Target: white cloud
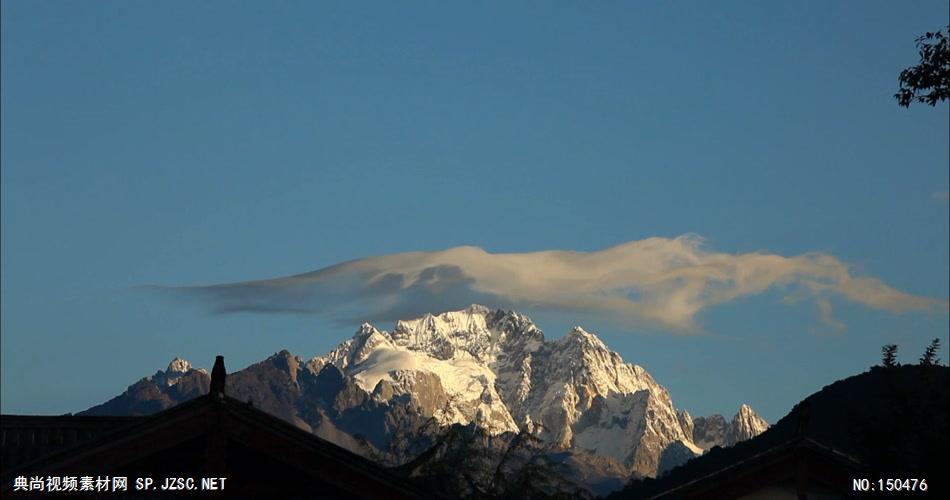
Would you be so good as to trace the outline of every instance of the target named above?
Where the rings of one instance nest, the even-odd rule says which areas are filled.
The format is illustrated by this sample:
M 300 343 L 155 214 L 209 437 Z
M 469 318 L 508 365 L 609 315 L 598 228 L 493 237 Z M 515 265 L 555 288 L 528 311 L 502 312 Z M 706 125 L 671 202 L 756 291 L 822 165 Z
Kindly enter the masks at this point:
M 913 295 L 893 288 L 872 277 L 854 275 L 848 265 L 828 254 L 810 253 L 791 257 L 762 253 L 729 254 L 706 249 L 700 236 L 686 235 L 671 239 L 658 237 L 635 241 L 594 252 L 550 251 L 493 254 L 476 247 L 457 247 L 441 251 L 401 253 L 353 260 L 305 274 L 266 280 L 206 286 L 170 288 L 208 301 L 217 312 L 317 313 L 344 320 L 391 320 L 427 312 L 460 308 L 474 302 L 496 307 L 565 310 L 597 314 L 630 326 L 652 324 L 676 331 L 698 331 L 697 314 L 716 306 L 774 289 L 786 292 L 787 302 L 815 300 L 822 321 L 838 329 L 845 326 L 833 318 L 829 298 L 835 296 L 869 307 L 896 313 L 916 311 L 947 311 L 947 301 Z
M 832 309 L 830 300 L 824 298 L 816 300 L 816 304 L 819 312 L 819 316 L 822 322 L 836 330 L 842 331 L 846 329 L 846 325 L 833 317 Z

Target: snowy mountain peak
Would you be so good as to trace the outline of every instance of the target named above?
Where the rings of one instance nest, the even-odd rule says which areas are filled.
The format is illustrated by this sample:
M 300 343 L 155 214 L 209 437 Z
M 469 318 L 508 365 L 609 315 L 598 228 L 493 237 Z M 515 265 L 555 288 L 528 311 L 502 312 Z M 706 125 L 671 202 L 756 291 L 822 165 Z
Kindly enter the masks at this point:
M 463 310 L 470 314 L 479 314 L 486 315 L 492 311 L 491 309 L 485 306 L 478 304 L 472 304 Z
M 176 384 L 181 380 L 196 372 L 207 374 L 206 370 L 202 369 L 194 369 L 189 362 L 176 356 L 169 364 L 165 371 L 159 371 L 147 378 L 158 384 L 166 387 L 170 387 Z
M 169 364 L 165 371 L 166 374 L 179 373 L 186 373 L 193 368 L 189 362 L 178 357 L 175 357 Z
M 593 335 L 585 330 L 579 326 L 574 326 L 569 334 L 582 338 L 593 337 Z
M 361 337 L 364 336 L 369 335 L 373 333 L 378 331 L 372 324 L 364 322 L 356 332 L 354 333 L 353 338 Z
M 400 404 L 406 398 L 436 425 L 476 425 L 493 436 L 508 432 L 523 432 L 552 445 L 579 449 L 612 459 L 645 475 L 655 475 L 660 467 L 660 455 L 670 446 L 665 466 L 701 452 L 702 447 L 694 440 L 693 418 L 687 413 L 678 414 L 666 389 L 658 384 L 642 367 L 624 362 L 620 355 L 607 347 L 597 335 L 578 326 L 557 340 L 547 341 L 543 333 L 525 314 L 473 305 L 466 308 L 397 321 L 391 331 L 380 330 L 365 322 L 351 339 L 347 339 L 325 356 L 312 359 L 306 367 L 313 374 L 326 365 L 333 365 L 372 400 L 387 407 Z M 755 434 L 762 425 L 749 407 L 740 410 L 730 440 L 742 435 Z
M 757 414 L 752 408 L 743 403 L 736 414 L 733 418 L 731 424 L 732 440 L 736 442 L 751 438 L 765 431 L 768 427 L 768 423 Z
M 721 414 L 716 414 L 706 417 L 698 417 L 693 420 L 693 441 L 702 448 L 708 449 L 714 446 L 731 446 L 739 442 L 757 435 L 765 431 L 770 425 L 763 419 L 747 404 L 742 404 L 736 414 L 728 423 Z
M 580 326 L 576 326 L 563 338 L 567 342 L 573 342 L 584 346 L 591 347 L 596 349 L 609 350 L 605 344 L 594 334 L 587 331 Z
M 480 305 L 472 305 L 462 310 L 444 312 L 438 315 L 428 314 L 415 319 L 397 321 L 393 330 L 389 335 L 393 343 L 400 348 L 422 352 L 441 360 L 458 359 L 474 359 L 487 363 L 492 362 L 498 354 L 507 348 L 501 346 L 509 336 L 525 336 L 521 347 L 527 349 L 537 348 L 531 340 L 541 341 L 544 337 L 528 318 L 516 313 L 490 309 Z
M 594 461 L 582 467 L 598 475 L 600 464 L 609 464 L 623 477 L 631 472 L 650 477 L 677 466 L 713 446 L 727 446 L 762 432 L 768 425 L 747 405 L 742 405 L 730 423 L 720 415 L 694 418 L 686 411 L 677 411 L 667 390 L 656 382 L 644 368 L 626 362 L 592 333 L 579 326 L 557 340 L 546 340 L 542 331 L 524 314 L 476 305 L 465 308 L 397 322 L 392 331 L 381 330 L 366 322 L 330 352 L 305 362 L 285 349 L 229 377 L 229 393 L 335 443 L 389 465 L 402 465 L 416 458 L 454 428 L 478 429 L 480 443 L 505 442 L 524 443 L 536 451 L 547 450 L 560 457 L 585 456 Z M 163 408 L 207 391 L 208 374 L 177 357 L 166 368 L 130 387 L 126 398 L 110 405 L 158 401 Z
M 438 332 L 444 334 L 450 334 L 454 332 L 487 329 L 486 318 L 491 311 L 486 307 L 478 305 L 472 305 L 464 309 L 456 311 L 449 311 L 436 315 L 428 313 L 419 318 L 397 321 L 394 331 L 409 331 L 413 332 L 420 331 Z

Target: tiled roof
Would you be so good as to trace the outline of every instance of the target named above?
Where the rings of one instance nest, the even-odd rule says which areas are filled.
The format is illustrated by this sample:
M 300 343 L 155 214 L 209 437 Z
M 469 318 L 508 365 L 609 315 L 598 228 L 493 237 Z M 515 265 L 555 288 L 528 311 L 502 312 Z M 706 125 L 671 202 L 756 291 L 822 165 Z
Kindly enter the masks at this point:
M 77 446 L 139 420 L 143 417 L 63 416 L 43 416 L 1 415 L 0 420 L 0 463 L 4 472 L 50 454 Z

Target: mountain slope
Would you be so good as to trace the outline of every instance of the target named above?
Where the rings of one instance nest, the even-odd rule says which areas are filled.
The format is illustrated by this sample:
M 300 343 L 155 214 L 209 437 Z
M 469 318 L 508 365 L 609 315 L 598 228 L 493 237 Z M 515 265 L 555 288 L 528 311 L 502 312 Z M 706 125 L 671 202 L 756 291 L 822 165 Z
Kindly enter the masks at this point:
M 950 367 L 906 365 L 892 368 L 873 367 L 870 371 L 835 382 L 803 400 L 778 422 L 759 435 L 729 448 L 715 448 L 700 457 L 672 470 L 661 478 L 632 481 L 622 492 L 618 492 L 610 498 L 647 498 L 699 479 L 780 446 L 795 439 L 807 438 L 858 461 L 866 472 L 864 477 L 885 478 L 926 478 L 930 486 L 927 494 L 940 496 L 939 491 L 947 491 L 947 483 L 942 480 L 946 453 L 950 446 Z M 851 497 L 850 484 L 841 485 L 843 493 Z
M 517 443 L 542 442 L 547 457 L 559 450 L 569 450 L 572 460 L 541 462 L 585 469 L 587 480 L 571 483 L 591 485 L 620 471 L 652 477 L 702 453 L 705 447 L 730 444 L 761 432 L 767 425 L 745 404 L 729 425 L 722 418 L 694 419 L 674 407 L 670 394 L 640 366 L 626 363 L 594 335 L 579 327 L 551 342 L 524 314 L 473 306 L 466 309 L 397 322 L 391 332 L 364 323 L 355 334 L 325 355 L 305 361 L 284 350 L 227 377 L 227 392 L 231 395 L 367 457 L 392 466 L 413 462 L 425 451 L 447 440 L 451 429 L 473 426 L 491 442 L 506 443 L 518 435 Z M 208 374 L 176 359 L 167 370 L 141 380 L 120 396 L 88 410 L 84 414 L 143 414 L 163 409 L 207 390 Z
M 124 393 L 106 402 L 79 413 L 81 415 L 131 416 L 151 415 L 208 392 L 210 383 L 210 376 L 206 370 L 192 368 L 188 362 L 176 357 L 170 363 L 165 371 L 158 371 L 154 375 L 142 379 L 127 388 Z
M 578 327 L 556 341 L 546 341 L 542 332 L 524 315 L 473 306 L 463 310 L 398 322 L 392 332 L 381 331 L 367 324 L 327 356 L 315 358 L 314 363 L 333 364 L 382 402 L 383 388 L 390 384 L 397 393 L 417 393 L 416 381 L 420 373 L 436 374 L 445 397 L 433 397 L 429 401 L 446 401 L 442 406 L 425 408 L 441 426 L 473 423 L 493 434 L 522 431 L 556 445 L 610 457 L 643 475 L 656 475 L 662 450 L 676 442 L 698 454 L 702 451 L 682 428 L 669 394 L 641 367 L 626 363 L 594 335 Z
M 681 423 L 692 437 L 693 442 L 703 450 L 707 450 L 715 446 L 728 447 L 762 433 L 768 428 L 768 424 L 747 405 L 743 404 L 728 424 L 722 415 L 716 414 L 706 417 L 698 417 L 687 423 L 683 423 L 683 418 L 690 419 L 688 413 L 680 415 Z

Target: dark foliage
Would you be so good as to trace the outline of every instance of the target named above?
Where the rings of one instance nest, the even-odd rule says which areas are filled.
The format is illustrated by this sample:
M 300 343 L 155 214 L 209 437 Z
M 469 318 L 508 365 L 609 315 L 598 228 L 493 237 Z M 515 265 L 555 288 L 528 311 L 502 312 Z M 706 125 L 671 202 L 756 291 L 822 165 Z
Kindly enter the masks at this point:
M 939 365 L 940 360 L 937 356 L 937 352 L 940 347 L 940 338 L 934 338 L 923 354 L 918 363 L 925 366 Z
M 882 365 L 886 368 L 892 368 L 900 365 L 897 363 L 896 359 L 898 347 L 896 344 L 889 344 L 882 347 Z
M 927 33 L 917 38 L 916 42 L 920 58 L 920 63 L 902 71 L 899 77 L 900 88 L 895 96 L 900 106 L 909 107 L 912 102 L 926 103 L 934 107 L 938 102 L 950 99 L 950 37 L 941 31 Z

